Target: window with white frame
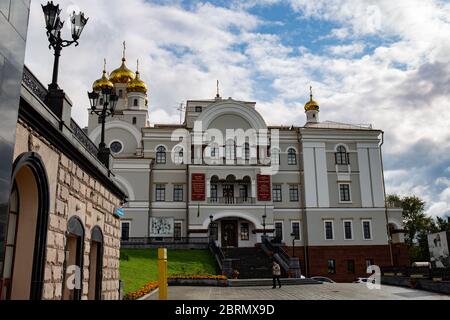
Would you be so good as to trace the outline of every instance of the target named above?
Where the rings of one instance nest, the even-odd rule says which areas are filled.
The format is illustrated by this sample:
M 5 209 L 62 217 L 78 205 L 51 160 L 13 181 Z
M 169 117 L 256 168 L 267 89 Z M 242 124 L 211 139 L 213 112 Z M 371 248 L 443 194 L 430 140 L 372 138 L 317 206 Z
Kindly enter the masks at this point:
M 274 202 L 281 202 L 282 200 L 282 186 L 280 185 L 273 185 L 272 192 L 273 203 Z
M 333 240 L 334 238 L 334 224 L 332 220 L 325 220 L 324 222 L 324 226 L 325 240 Z
M 353 224 L 352 220 L 345 220 L 343 221 L 344 235 L 344 239 L 347 240 L 353 240 Z
M 349 164 L 349 155 L 347 152 L 346 148 L 343 146 L 338 146 L 336 150 L 335 157 L 336 164 L 341 165 L 345 165 Z
M 175 221 L 174 224 L 174 240 L 182 240 L 182 222 L 180 221 Z
M 289 188 L 289 193 L 290 201 L 293 202 L 298 202 L 299 200 L 299 192 L 298 185 L 290 185 Z
M 226 141 L 225 150 L 225 156 L 227 160 L 235 160 L 235 144 L 234 140 L 228 140 Z
M 362 224 L 363 238 L 365 240 L 372 240 L 372 221 L 370 220 L 362 220 Z
M 340 202 L 351 202 L 350 184 L 346 183 L 340 183 L 339 186 L 339 196 Z
M 164 146 L 160 146 L 157 148 L 156 157 L 156 163 L 159 164 L 165 164 L 166 162 L 166 148 Z
M 163 184 L 157 184 L 156 186 L 155 199 L 156 201 L 161 202 L 165 201 L 165 185 Z
M 173 194 L 173 201 L 176 202 L 182 202 L 183 200 L 183 185 L 181 184 L 176 184 L 174 185 Z
M 213 202 L 217 202 L 218 200 L 218 188 L 217 184 L 211 184 L 210 187 L 210 191 L 211 201 Z
M 183 148 L 179 146 L 177 146 L 176 148 L 175 146 L 173 153 L 174 151 L 174 163 L 179 165 L 182 164 L 183 164 L 183 158 L 184 154 L 183 152 Z
M 288 165 L 296 165 L 297 163 L 296 150 L 293 148 L 289 148 L 288 151 Z
M 244 157 L 245 161 L 249 161 L 250 159 L 250 147 L 249 143 L 245 143 L 244 146 Z
M 274 237 L 275 235 L 275 239 L 281 242 L 283 239 L 283 222 L 281 221 L 276 221 L 274 224 L 275 228 L 275 232 Z
M 291 221 L 291 232 L 294 236 L 295 241 L 296 240 L 300 240 L 300 221 Z

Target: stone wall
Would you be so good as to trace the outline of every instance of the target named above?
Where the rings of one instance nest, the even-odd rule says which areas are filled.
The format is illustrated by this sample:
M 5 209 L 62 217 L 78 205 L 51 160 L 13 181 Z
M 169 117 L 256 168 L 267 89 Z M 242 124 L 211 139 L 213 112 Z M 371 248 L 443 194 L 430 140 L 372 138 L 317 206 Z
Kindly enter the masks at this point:
M 90 241 L 93 227 L 97 226 L 102 230 L 104 243 L 103 260 L 102 299 L 119 299 L 119 293 L 120 220 L 113 215 L 114 209 L 120 205 L 120 199 L 109 191 L 100 183 L 84 171 L 79 166 L 44 139 L 37 134 L 24 121 L 19 121 L 17 125 L 17 134 L 15 150 L 15 158 L 26 152 L 35 152 L 40 155 L 45 165 L 49 183 L 50 202 L 44 282 L 43 299 L 48 300 L 57 300 L 62 299 L 63 287 L 67 222 L 73 215 L 78 216 L 83 223 L 84 231 L 84 255 L 82 299 L 88 299 L 88 294 Z

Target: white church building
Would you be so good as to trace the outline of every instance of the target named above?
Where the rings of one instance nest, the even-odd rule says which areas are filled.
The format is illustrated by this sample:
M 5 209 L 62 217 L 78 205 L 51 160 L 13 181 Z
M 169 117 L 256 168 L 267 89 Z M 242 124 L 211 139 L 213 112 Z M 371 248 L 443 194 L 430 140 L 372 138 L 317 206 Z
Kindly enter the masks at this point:
M 148 117 L 147 85 L 141 80 L 139 73 L 128 70 L 124 56 L 121 67 L 94 82 L 93 89 L 99 91 L 105 87 L 113 87 L 119 98 L 115 114 L 106 122 L 106 142 L 113 156 L 111 167 L 115 180 L 129 196 L 122 222 L 122 241 L 154 243 L 192 243 L 206 241 L 212 237 L 220 248 L 251 248 L 259 245 L 266 234 L 286 248 L 286 252 L 299 257 L 302 268 L 309 276 L 324 275 L 339 281 L 350 281 L 357 276 L 365 273 L 365 268 L 373 263 L 381 266 L 407 264 L 407 255 L 403 241 L 401 209 L 385 202 L 385 195 L 381 146 L 383 141 L 383 132 L 370 126 L 353 125 L 320 120 L 320 107 L 312 98 L 305 105 L 305 124 L 301 126 L 268 126 L 256 107 L 256 103 L 220 97 L 219 91 L 213 99 L 187 100 L 184 124 L 158 124 Z M 101 132 L 98 116 L 90 114 L 87 132 L 92 141 L 99 144 Z M 234 138 L 229 132 L 239 133 Z

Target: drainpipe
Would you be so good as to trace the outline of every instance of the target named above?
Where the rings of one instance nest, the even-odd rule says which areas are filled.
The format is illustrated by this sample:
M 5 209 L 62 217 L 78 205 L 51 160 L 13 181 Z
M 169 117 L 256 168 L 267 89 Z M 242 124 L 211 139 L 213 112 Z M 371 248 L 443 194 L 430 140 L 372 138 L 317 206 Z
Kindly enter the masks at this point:
M 386 228 L 388 237 L 388 241 L 390 254 L 391 266 L 395 265 L 394 264 L 393 260 L 393 256 L 392 241 L 389 228 L 388 215 L 387 201 L 385 184 L 384 169 L 382 151 L 382 147 L 384 143 L 384 133 L 382 130 L 382 140 L 380 146 L 380 153 L 381 165 L 383 186 L 384 198 L 385 215 L 386 223 Z

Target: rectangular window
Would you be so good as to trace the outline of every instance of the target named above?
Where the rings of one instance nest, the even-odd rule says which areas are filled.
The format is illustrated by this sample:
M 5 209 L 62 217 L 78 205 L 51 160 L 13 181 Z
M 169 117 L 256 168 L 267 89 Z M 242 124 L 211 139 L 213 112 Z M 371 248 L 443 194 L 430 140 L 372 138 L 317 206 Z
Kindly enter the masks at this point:
M 178 221 L 174 222 L 174 239 L 175 241 L 179 241 L 182 240 L 182 222 L 179 221 L 177 222 Z
M 161 202 L 165 201 L 165 185 L 161 184 L 157 184 L 156 187 L 156 201 Z
M 239 188 L 239 196 L 243 201 L 247 201 L 248 195 L 248 186 L 246 185 L 240 185 Z
M 334 259 L 330 259 L 327 261 L 328 273 L 329 274 L 335 274 L 336 272 L 335 260 Z
M 249 224 L 247 223 L 241 223 L 241 240 L 244 241 L 248 241 L 249 239 Z
M 344 239 L 347 240 L 353 240 L 353 228 L 352 221 L 350 220 L 345 220 L 343 221 L 344 227 Z
M 130 222 L 121 221 L 121 240 L 127 240 L 129 239 L 130 229 Z
M 298 221 L 292 221 L 291 224 L 291 230 L 295 240 L 300 240 L 300 222 Z
M 176 202 L 182 202 L 183 200 L 183 185 L 174 185 L 173 196 L 173 201 Z
M 372 232 L 371 221 L 369 220 L 362 220 L 363 238 L 365 240 L 372 240 Z
M 340 184 L 339 187 L 340 197 L 340 201 L 343 202 L 349 202 L 351 201 L 350 192 L 350 185 L 348 184 Z
M 196 114 L 197 113 L 201 113 L 202 111 L 202 107 L 200 106 L 196 106 L 195 109 Z
M 334 232 L 333 221 L 329 220 L 325 221 L 324 221 L 325 239 L 326 240 L 333 240 L 334 238 Z
M 355 261 L 353 260 L 347 260 L 347 270 L 349 274 L 354 274 L 355 272 Z
M 213 202 L 217 202 L 218 200 L 218 193 L 217 184 L 211 184 L 210 189 L 210 194 L 212 203 Z
M 275 222 L 275 237 L 277 241 L 281 242 L 283 239 L 283 222 L 279 221 L 277 222 Z
M 281 202 L 282 200 L 282 186 L 280 185 L 273 185 L 272 194 L 273 202 Z
M 298 202 L 299 200 L 298 185 L 290 185 L 289 189 L 290 201 L 293 202 Z

